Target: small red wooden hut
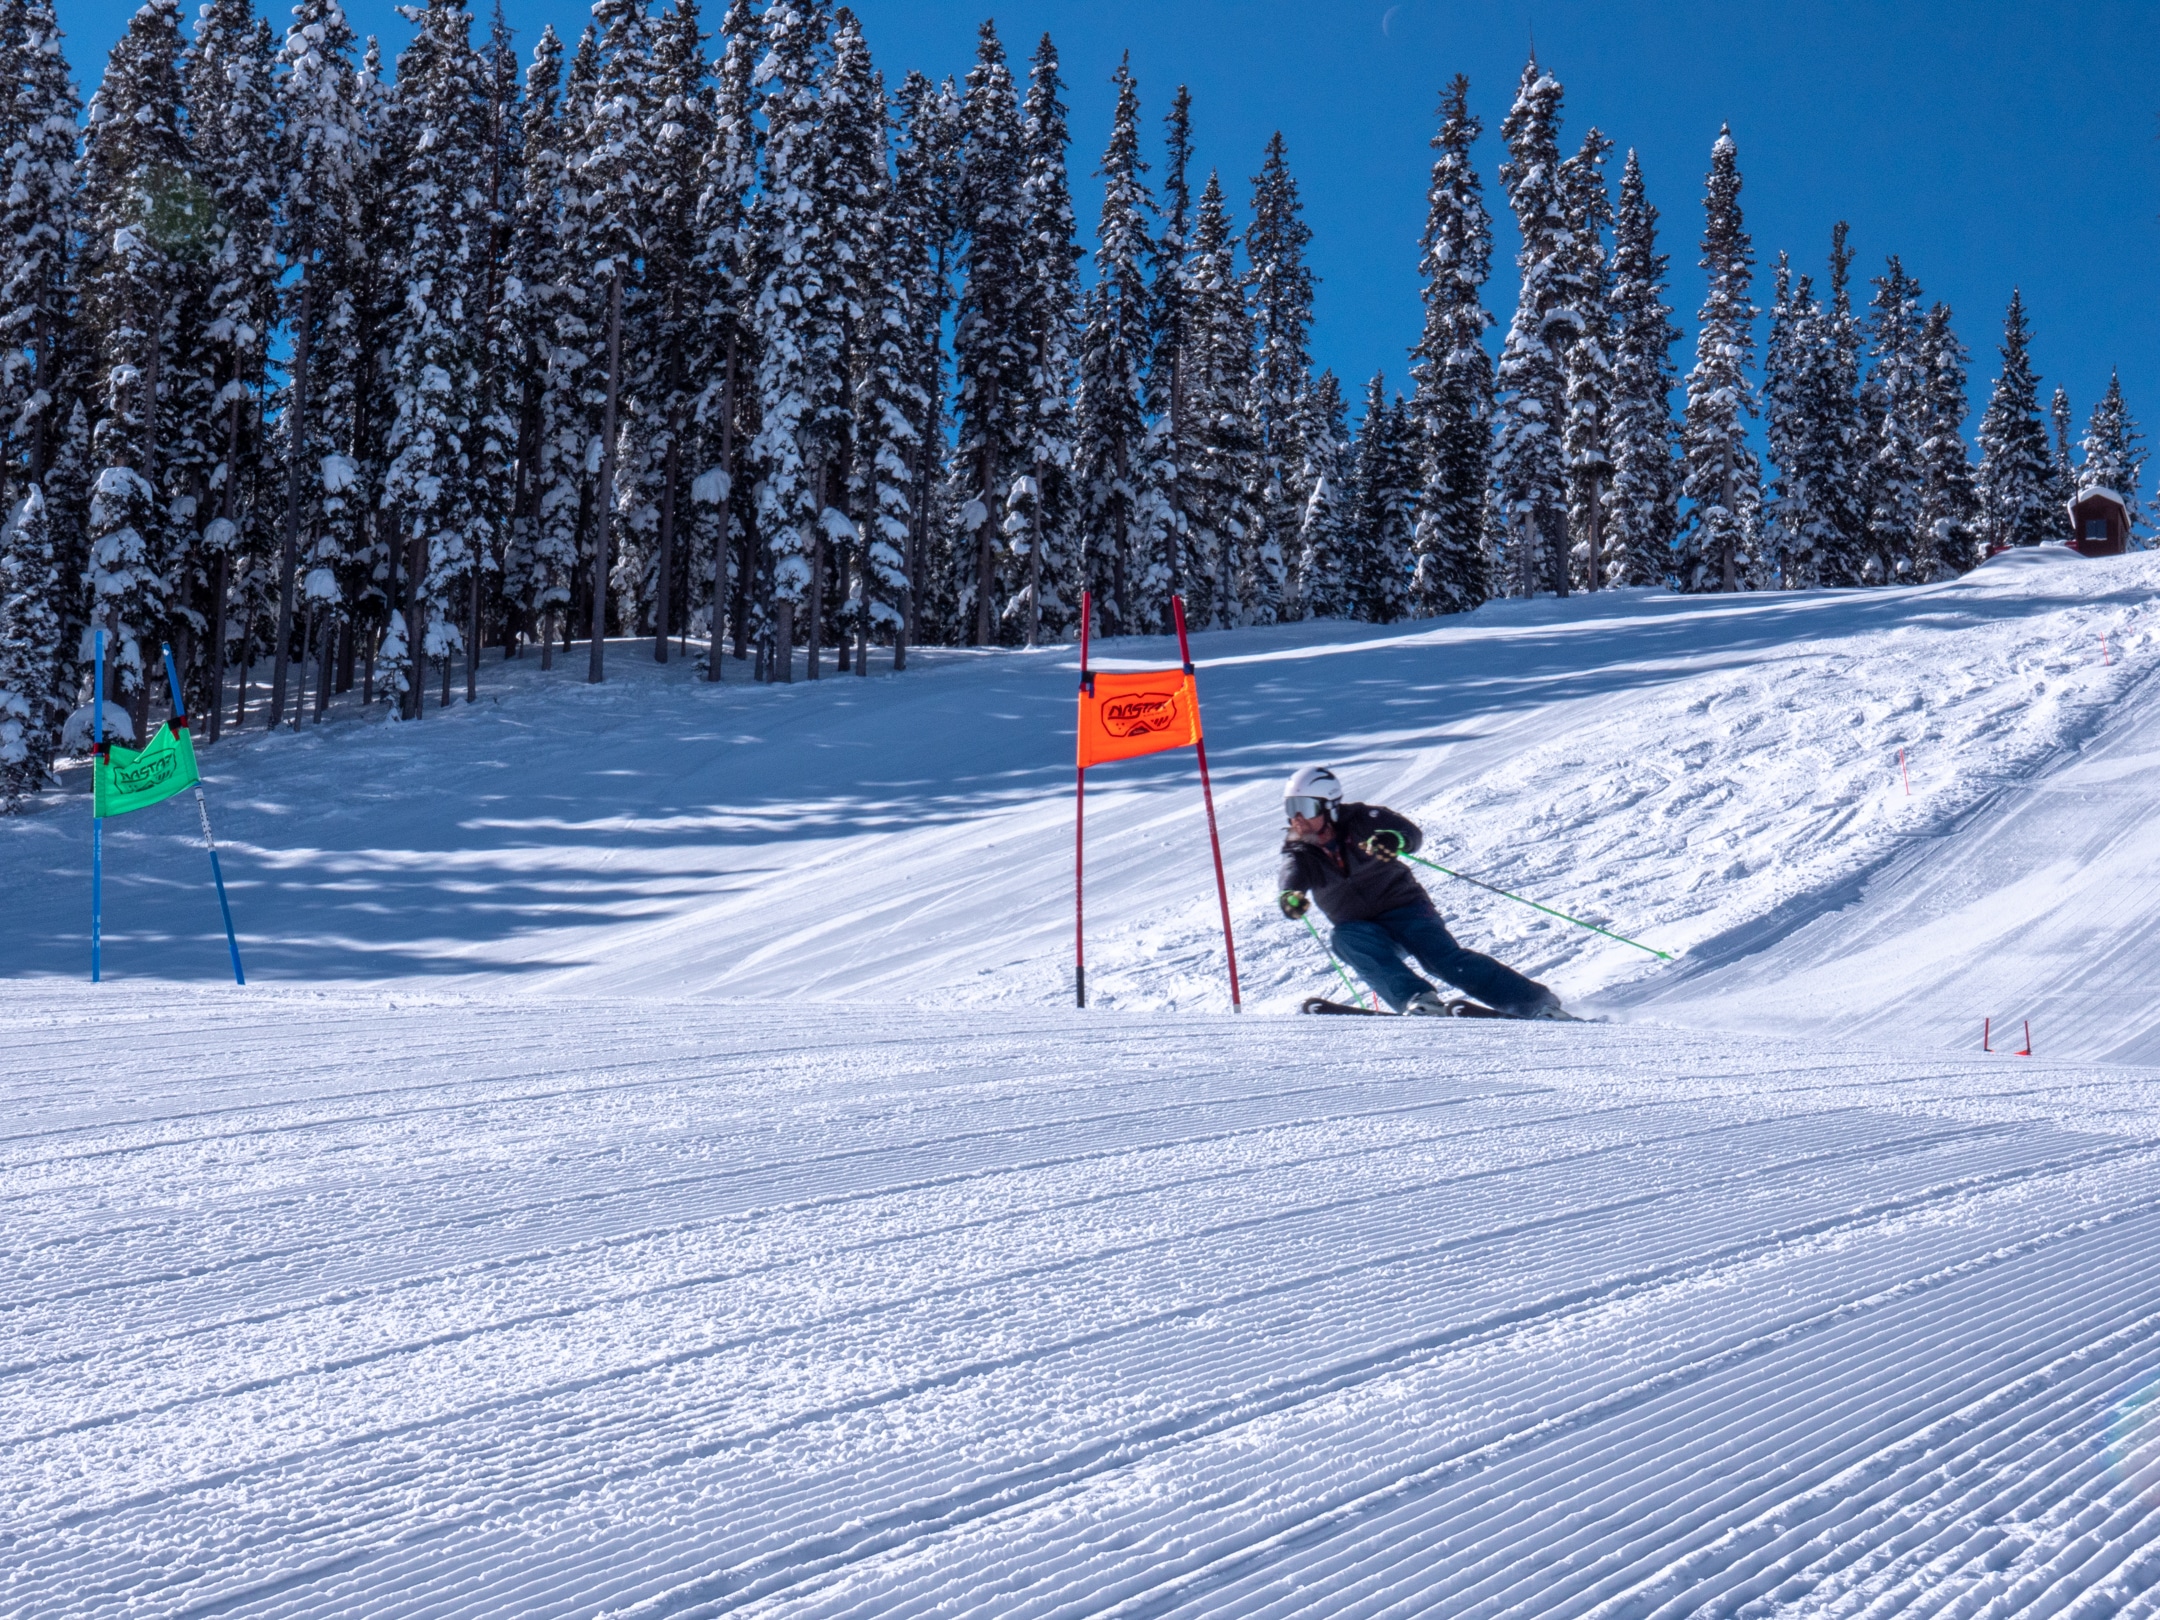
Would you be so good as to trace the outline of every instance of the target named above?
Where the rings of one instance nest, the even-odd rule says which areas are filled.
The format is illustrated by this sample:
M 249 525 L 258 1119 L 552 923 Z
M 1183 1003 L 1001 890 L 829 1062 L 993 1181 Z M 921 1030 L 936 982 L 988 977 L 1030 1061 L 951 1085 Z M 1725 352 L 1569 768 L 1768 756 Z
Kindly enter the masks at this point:
M 2068 507 L 2074 537 L 2070 545 L 2086 557 L 2122 555 L 2128 550 L 2129 518 L 2126 504 L 2121 496 L 2109 489 L 2095 486 L 2081 490 Z

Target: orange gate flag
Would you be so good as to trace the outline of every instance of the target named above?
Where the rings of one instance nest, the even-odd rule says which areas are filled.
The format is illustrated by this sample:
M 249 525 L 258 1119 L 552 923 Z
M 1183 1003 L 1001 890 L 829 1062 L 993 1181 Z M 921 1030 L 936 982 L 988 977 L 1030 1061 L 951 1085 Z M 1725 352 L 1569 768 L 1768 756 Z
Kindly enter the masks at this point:
M 1190 670 L 1172 669 L 1135 672 L 1091 671 L 1084 675 L 1079 700 L 1077 761 L 1079 768 L 1200 744 L 1202 732 L 1195 680 Z

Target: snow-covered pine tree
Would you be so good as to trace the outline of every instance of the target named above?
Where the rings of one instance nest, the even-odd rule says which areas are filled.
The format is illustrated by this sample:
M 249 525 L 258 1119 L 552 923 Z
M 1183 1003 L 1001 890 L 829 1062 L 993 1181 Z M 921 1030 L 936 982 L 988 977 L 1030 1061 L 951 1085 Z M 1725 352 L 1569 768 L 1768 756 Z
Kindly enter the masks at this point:
M 937 85 L 920 73 L 910 72 L 893 100 L 894 188 L 888 225 L 895 238 L 896 261 L 910 265 L 914 357 L 910 374 L 921 407 L 910 491 L 910 529 L 906 556 L 905 643 L 955 639 L 958 629 L 946 525 L 935 521 L 945 406 L 944 321 L 952 301 L 951 275 L 957 248 L 962 98 L 951 78 Z M 895 668 L 904 667 L 903 640 L 896 639 Z
M 0 176 L 0 330 L 0 512 L 15 512 L 16 527 L 0 531 L 0 709 L 12 717 L 0 719 L 0 807 L 43 780 L 55 743 L 63 693 L 75 684 L 84 569 L 79 546 L 68 546 L 66 536 L 81 534 L 80 479 L 70 491 L 50 476 L 62 411 L 84 420 L 75 389 L 63 381 L 70 314 L 70 206 L 76 178 L 78 100 L 50 0 L 10 0 L 0 25 Z M 67 512 L 54 512 L 53 501 L 64 494 L 72 500 Z
M 138 724 L 146 718 L 157 639 L 164 629 L 168 587 L 157 566 L 163 554 L 164 515 L 157 495 L 163 422 L 161 371 L 169 355 L 183 267 L 197 258 L 208 216 L 205 196 L 189 169 L 190 155 L 181 129 L 180 40 L 177 0 L 147 0 L 112 52 L 90 111 L 76 215 L 84 227 L 80 315 L 89 391 L 102 412 L 95 425 L 88 543 L 93 623 L 109 631 L 107 659 L 114 691 L 129 696 Z
M 860 488 L 855 466 L 874 452 L 874 437 L 865 431 L 861 382 L 873 346 L 865 326 L 881 299 L 882 231 L 888 172 L 885 147 L 886 104 L 882 80 L 873 69 L 857 18 L 845 5 L 836 12 L 832 54 L 822 93 L 826 156 L 820 177 L 821 213 L 829 239 L 831 323 L 840 332 L 843 349 L 843 388 L 823 406 L 817 429 L 827 464 L 820 554 L 831 562 L 817 567 L 809 641 L 813 673 L 829 607 L 840 672 L 848 672 L 854 651 L 867 652 L 867 598 L 862 589 L 869 537 L 861 520 L 868 514 L 853 496 Z
M 458 0 L 432 0 L 416 20 L 417 35 L 398 59 L 395 92 L 403 300 L 396 317 L 391 382 L 397 413 L 390 435 L 384 494 L 420 590 L 422 623 L 409 625 L 407 713 L 416 719 L 422 711 L 421 659 L 441 660 L 447 696 L 448 660 L 465 642 L 459 626 L 469 571 L 481 564 L 471 545 L 475 498 L 470 482 L 482 358 L 471 313 L 482 294 L 481 259 L 488 248 L 486 135 L 468 12 Z
M 13 505 L 28 483 L 43 481 L 60 404 L 59 368 L 69 312 L 70 199 L 75 185 L 79 101 L 64 55 L 51 0 L 12 0 L 7 25 L 10 56 L 6 144 L 0 160 L 9 185 L 0 190 L 0 331 L 5 333 L 5 353 L 0 355 L 0 441 L 6 449 L 0 465 L 0 500 Z
M 1023 416 L 1025 477 L 1033 482 L 1024 510 L 1010 511 L 1007 522 L 1016 556 L 1017 589 L 1004 610 L 1006 618 L 1024 623 L 1027 645 L 1036 645 L 1045 632 L 1060 637 L 1073 623 L 1079 605 L 1073 589 L 1073 407 L 1079 250 L 1066 161 L 1069 134 L 1057 53 L 1047 32 L 1034 54 L 1022 117 L 1023 197 L 1025 206 L 1023 336 L 1028 349 Z
M 817 93 L 829 26 L 820 0 L 775 0 L 760 19 L 766 51 L 756 73 L 766 122 L 765 167 L 750 223 L 759 278 L 753 307 L 758 333 L 759 432 L 751 450 L 759 472 L 759 522 L 766 542 L 772 675 L 789 682 L 796 631 L 804 627 L 822 508 L 816 424 L 823 403 L 840 381 L 840 334 L 827 326 L 826 268 L 817 179 L 823 160 L 823 132 Z
M 1727 127 L 1716 140 L 1705 195 L 1706 222 L 1700 264 L 1708 273 L 1709 286 L 1699 314 L 1696 362 L 1688 376 L 1682 447 L 1686 468 L 1683 492 L 1693 506 L 1677 545 L 1679 586 L 1687 591 L 1733 591 L 1759 584 L 1760 469 L 1746 430 L 1756 406 L 1746 373 L 1754 355 L 1754 307 L 1750 295 L 1753 259 L 1738 200 L 1741 185 L 1736 146 Z
M 1490 596 L 1491 573 L 1482 535 L 1490 462 L 1493 372 L 1482 338 L 1493 321 L 1480 297 L 1491 268 L 1491 226 L 1472 152 L 1483 126 L 1468 109 L 1468 79 L 1458 74 L 1442 97 L 1422 249 L 1424 327 L 1412 358 L 1413 410 L 1422 460 L 1415 538 L 1414 611 L 1428 615 L 1473 609 Z
M 1823 311 L 1813 395 L 1808 411 L 1808 453 L 1814 472 L 1813 507 L 1821 540 L 1816 552 L 1814 583 L 1851 586 L 1862 582 L 1867 540 L 1867 511 L 1864 488 L 1866 454 L 1860 395 L 1864 324 L 1852 308 L 1850 270 L 1853 254 L 1847 244 L 1848 226 L 1842 220 L 1834 225 L 1829 263 L 1831 298 Z
M 1602 238 L 1613 219 L 1603 166 L 1613 144 L 1593 125 L 1576 154 L 1560 165 L 1560 191 L 1569 233 L 1568 293 L 1579 318 L 1576 336 L 1563 355 L 1566 414 L 1563 442 L 1568 482 L 1571 583 L 1596 590 L 1606 575 L 1605 533 L 1613 467 L 1610 442 L 1613 386 L 1610 278 Z
M 2136 422 L 2129 412 L 2120 387 L 2119 374 L 2111 370 L 2110 383 L 2100 402 L 2094 407 L 2085 436 L 2080 443 L 2081 461 L 2076 478 L 2079 489 L 2103 488 L 2113 492 L 2123 499 L 2128 511 L 2133 544 L 2139 540 L 2139 530 L 2147 525 L 2139 491 L 2147 452 Z
M 399 196 L 406 157 L 392 115 L 395 96 L 383 77 L 380 44 L 372 35 L 365 42 L 359 71 L 344 74 L 352 150 L 347 233 L 321 274 L 328 313 L 311 348 L 311 373 L 321 376 L 319 419 L 342 461 L 324 465 L 322 531 L 342 559 L 346 607 L 356 622 L 363 703 L 406 694 L 406 627 L 418 613 L 405 576 L 410 552 L 382 501 L 399 401 L 391 380 L 404 291 Z M 344 489 L 328 487 L 342 474 Z
M 1626 159 L 1615 216 L 1611 303 L 1614 314 L 1614 381 L 1609 439 L 1613 471 L 1608 516 L 1608 584 L 1646 586 L 1662 582 L 1670 573 L 1677 519 L 1678 464 L 1675 459 L 1670 394 L 1678 382 L 1671 351 L 1680 336 L 1663 299 L 1669 259 L 1656 250 L 1657 210 L 1648 203 L 1637 153 L 1631 149 Z
M 1192 535 L 1185 514 L 1185 461 L 1190 452 L 1184 383 L 1189 323 L 1186 308 L 1187 258 L 1192 238 L 1191 159 L 1191 99 L 1188 87 L 1179 85 L 1165 119 L 1165 167 L 1162 194 L 1163 227 L 1154 249 L 1152 322 L 1154 330 L 1150 368 L 1148 407 L 1154 417 L 1150 455 L 1167 513 L 1172 590 L 1184 593 L 1189 616 L 1197 623 L 1209 622 L 1202 602 L 1213 595 L 1214 580 L 1205 561 L 1193 556 Z
M 1984 544 L 1989 551 L 2010 546 L 2035 546 L 2055 537 L 2062 529 L 2050 497 L 2052 476 L 2047 433 L 2037 411 L 2037 382 L 2029 359 L 2030 334 L 2020 292 L 2014 289 L 2006 312 L 1999 373 L 1977 431 L 1981 456 L 1976 482 Z
M 598 76 L 586 125 L 573 158 L 576 191 L 582 213 L 582 259 L 570 272 L 587 285 L 598 316 L 588 370 L 600 373 L 599 465 L 593 499 L 595 539 L 589 590 L 591 621 L 587 682 L 604 681 L 604 648 L 614 563 L 614 531 L 625 374 L 624 313 L 644 256 L 653 182 L 647 125 L 652 96 L 650 26 L 641 0 L 598 0 L 593 13 L 600 30 Z M 810 123 L 816 124 L 814 83 L 802 91 L 813 103 Z M 814 22 L 821 38 L 824 18 L 819 13 Z
M 1151 340 L 1146 263 L 1153 246 L 1147 219 L 1154 206 L 1141 177 L 1147 167 L 1139 155 L 1137 88 L 1126 59 L 1111 76 L 1117 91 L 1112 133 L 1098 173 L 1106 183 L 1095 260 L 1097 278 L 1083 305 L 1075 463 L 1083 532 L 1090 542 L 1084 568 L 1105 635 L 1151 631 L 1160 623 L 1168 580 L 1156 547 L 1155 493 L 1144 476 L 1149 436 L 1144 381 Z
M 711 137 L 703 162 L 696 218 L 698 241 L 694 273 L 705 294 L 698 347 L 705 383 L 695 408 L 706 464 L 692 490 L 713 536 L 708 619 L 708 681 L 722 679 L 723 632 L 729 621 L 730 560 L 740 531 L 744 547 L 733 565 L 735 655 L 744 657 L 755 562 L 746 549 L 755 529 L 737 452 L 753 352 L 747 306 L 752 280 L 748 210 L 757 172 L 758 134 L 754 121 L 754 77 L 761 34 L 748 0 L 731 0 L 722 24 L 724 42 L 710 107 Z
M 773 674 L 790 681 L 792 650 L 799 617 L 811 602 L 814 559 L 822 532 L 824 452 L 817 427 L 842 384 L 842 334 L 832 323 L 829 253 L 819 185 L 826 141 L 818 95 L 829 29 L 821 0 L 775 0 L 762 16 L 766 53 L 758 69 L 766 122 L 765 168 L 751 223 L 759 272 L 754 315 L 759 333 L 757 383 L 761 424 L 752 452 L 760 473 L 759 520 L 769 551 Z
M 1770 473 L 1764 480 L 1763 551 L 1781 586 L 1794 589 L 1806 574 L 1809 550 L 1805 532 L 1805 475 L 1800 454 L 1811 347 L 1821 324 L 1809 277 L 1804 274 L 1795 285 L 1787 252 L 1779 251 L 1773 270 L 1773 293 L 1763 357 L 1761 395 Z
M 1304 400 L 1311 386 L 1310 335 L 1316 280 L 1304 258 L 1312 232 L 1303 219 L 1298 187 L 1288 165 L 1285 141 L 1279 129 L 1269 139 L 1260 173 L 1253 178 L 1252 217 L 1245 239 L 1253 333 L 1252 411 L 1259 459 L 1255 530 L 1241 550 L 1235 571 L 1242 623 L 1273 623 L 1284 595 L 1286 559 L 1294 555 L 1306 496 L 1300 477 L 1306 454 L 1298 438 Z
M 92 422 L 85 400 L 71 384 L 74 365 L 64 358 L 58 380 L 69 402 L 67 414 L 47 440 L 48 451 L 42 484 L 59 585 L 54 607 L 60 622 L 52 700 L 62 714 L 79 705 L 90 671 L 92 608 L 88 527 L 92 470 Z
M 1866 457 L 1863 480 L 1867 517 L 1868 583 L 1887 584 L 1935 579 L 1938 566 L 1921 518 L 1923 459 L 1920 448 L 1927 434 L 1926 376 L 1920 352 L 1921 289 L 1892 254 L 1885 275 L 1876 278 L 1870 325 L 1870 375 L 1862 396 Z
M 1569 271 L 1575 257 L 1561 177 L 1558 138 L 1563 87 L 1531 57 L 1502 130 L 1510 155 L 1499 171 L 1522 238 L 1517 262 L 1521 275 L 1517 307 L 1504 342 L 1496 376 L 1497 399 L 1491 464 L 1495 513 L 1506 539 L 1505 576 L 1509 594 L 1529 596 L 1544 588 L 1566 594 L 1568 579 L 1565 530 L 1567 487 L 1564 434 L 1567 406 L 1565 356 L 1581 334 Z
M 505 641 L 514 653 L 522 637 L 537 631 L 543 640 L 543 661 L 552 662 L 552 616 L 567 599 L 567 580 L 576 552 L 565 552 L 539 521 L 539 503 L 553 476 L 557 442 L 547 431 L 547 386 L 554 314 L 562 293 L 561 216 L 566 157 L 560 120 L 562 45 L 551 24 L 544 26 L 526 70 L 518 120 L 522 167 L 512 220 L 504 296 L 508 374 L 506 401 L 515 418 L 516 465 L 501 587 L 509 622 Z
M 1166 531 L 1174 520 L 1185 556 L 1184 590 L 1192 623 L 1225 627 L 1249 622 L 1237 564 L 1253 545 L 1260 526 L 1261 444 L 1255 427 L 1252 322 L 1235 262 L 1236 246 L 1218 173 L 1210 172 L 1193 224 L 1181 293 L 1184 327 L 1178 386 L 1185 423 L 1181 436 L 1181 514 L 1164 513 Z M 1338 434 L 1310 450 L 1313 476 L 1324 470 L 1334 473 L 1332 497 L 1338 510 L 1345 499 Z
M 1968 411 L 1966 353 L 1953 332 L 1949 307 L 1939 302 L 1930 309 L 1921 330 L 1919 348 L 1926 379 L 1927 432 L 1921 446 L 1924 468 L 1920 517 L 1939 569 L 1963 572 L 1980 561 L 1974 479 L 1963 429 Z
M 279 268 L 274 211 L 287 185 L 276 146 L 280 108 L 273 80 L 274 54 L 268 26 L 254 16 L 250 0 L 210 0 L 183 63 L 189 125 L 198 173 L 212 203 L 197 348 L 209 420 L 195 425 L 209 462 L 196 518 L 200 536 L 184 568 L 188 630 L 177 649 L 193 712 L 208 711 L 207 734 L 218 736 L 222 706 L 226 614 L 235 550 L 240 542 L 241 490 L 249 472 L 242 460 L 260 453 L 251 436 L 253 400 L 261 389 L 271 329 L 276 321 Z
M 955 551 L 964 544 L 967 565 L 958 582 L 962 607 L 971 617 L 970 644 L 989 644 L 996 639 L 998 519 L 1008 483 L 1026 469 L 1026 267 L 1022 135 L 1014 86 L 992 22 L 981 25 L 975 66 L 967 77 L 960 200 L 964 243 L 961 290 L 953 337 L 957 385 L 953 488 L 959 509 Z
M 1773 311 L 1771 349 L 1765 361 L 1764 396 L 1770 446 L 1777 474 L 1775 497 L 1766 510 L 1764 549 L 1780 583 L 1789 588 L 1862 583 L 1868 534 L 1864 493 L 1868 447 L 1864 440 L 1859 391 L 1859 355 L 1864 333 L 1851 308 L 1846 224 L 1834 226 L 1830 262 L 1831 303 L 1823 306 L 1806 277 L 1799 278 L 1783 311 Z
M 656 28 L 648 142 L 652 153 L 653 189 L 644 274 L 646 297 L 639 338 L 649 379 L 644 448 L 658 516 L 651 581 L 655 660 L 667 662 L 669 636 L 680 620 L 687 627 L 693 592 L 681 538 L 690 514 L 690 480 L 697 468 L 686 462 L 699 384 L 689 364 L 703 329 L 704 288 L 697 283 L 698 213 L 703 178 L 701 161 L 712 145 L 712 119 L 704 87 L 703 43 L 696 0 L 674 0 Z
M 1347 616 L 1367 622 L 1389 623 L 1403 615 L 1412 571 L 1411 549 L 1418 478 L 1417 438 L 1408 404 L 1400 398 L 1387 398 L 1384 375 L 1377 373 L 1368 388 L 1365 414 L 1356 443 L 1352 479 L 1352 537 L 1346 571 Z
M 2076 538 L 2069 514 L 2069 506 L 2078 493 L 2079 481 L 2073 465 L 2071 432 L 2073 423 L 2073 413 L 2066 389 L 2058 384 L 2051 399 L 2049 415 L 2053 430 L 2053 452 L 2049 498 L 2060 518 L 2060 538 L 2066 541 Z
M 877 227 L 870 238 L 877 250 L 876 263 L 865 267 L 866 303 L 856 345 L 855 452 L 850 469 L 850 513 L 860 535 L 860 553 L 850 612 L 858 630 L 855 673 L 866 677 L 870 641 L 882 633 L 893 637 L 895 672 L 905 668 L 914 486 L 920 442 L 931 409 L 920 385 L 918 356 L 930 257 L 924 227 L 896 178 L 882 190 Z
M 1296 565 L 1291 571 L 1295 594 L 1284 606 L 1284 618 L 1334 619 L 1356 617 L 1361 479 L 1366 460 L 1347 438 L 1339 383 L 1331 371 L 1323 371 L 1310 390 L 1300 436 L 1306 455 L 1300 482 L 1310 488 L 1301 520 Z M 1365 432 L 1373 426 L 1373 398 L 1369 391 Z M 1375 376 L 1374 388 L 1384 388 L 1384 377 Z
M 473 327 L 480 383 L 473 405 L 472 447 L 468 456 L 468 486 L 473 493 L 467 540 L 472 564 L 464 576 L 464 666 L 467 703 L 476 702 L 478 661 L 489 619 L 500 616 L 502 570 L 508 555 L 516 486 L 519 418 L 517 339 L 511 314 L 509 254 L 524 169 L 518 62 L 501 0 L 495 0 L 487 43 L 480 51 L 476 70 L 483 149 L 480 157 L 482 220 L 476 232 L 479 255 L 474 296 L 466 317 Z M 502 637 L 507 657 L 512 638 L 506 625 Z M 691 55 L 697 50 L 693 17 Z
M 43 489 L 32 482 L 0 532 L 0 814 L 12 811 L 43 784 L 57 743 L 62 706 L 58 701 L 56 676 L 61 662 L 61 623 L 58 604 L 63 585 Z

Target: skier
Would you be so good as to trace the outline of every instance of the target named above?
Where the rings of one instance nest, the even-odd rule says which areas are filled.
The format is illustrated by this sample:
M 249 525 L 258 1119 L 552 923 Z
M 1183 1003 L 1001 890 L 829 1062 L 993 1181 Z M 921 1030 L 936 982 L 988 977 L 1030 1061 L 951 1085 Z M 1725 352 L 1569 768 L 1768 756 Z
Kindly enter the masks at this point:
M 1385 807 L 1343 801 L 1338 780 L 1325 766 L 1298 769 L 1285 788 L 1287 832 L 1282 851 L 1280 906 L 1287 918 L 1301 921 L 1315 902 L 1332 925 L 1332 946 L 1398 1013 L 1446 1016 L 1451 1004 L 1402 960 L 1409 955 L 1435 976 L 1506 1017 L 1567 1018 L 1558 998 L 1547 988 L 1487 956 L 1463 948 L 1452 938 L 1429 894 L 1397 857 L 1420 848 L 1423 834 L 1412 821 Z

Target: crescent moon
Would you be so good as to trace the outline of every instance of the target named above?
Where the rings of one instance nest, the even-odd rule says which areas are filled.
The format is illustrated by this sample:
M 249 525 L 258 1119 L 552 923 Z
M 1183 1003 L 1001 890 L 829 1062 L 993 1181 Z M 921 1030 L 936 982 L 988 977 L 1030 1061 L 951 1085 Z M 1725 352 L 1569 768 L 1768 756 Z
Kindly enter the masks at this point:
M 1389 7 L 1382 17 L 1381 24 L 1382 30 L 1384 35 L 1391 37 L 1391 27 L 1392 19 L 1401 8 L 1400 3 Z

